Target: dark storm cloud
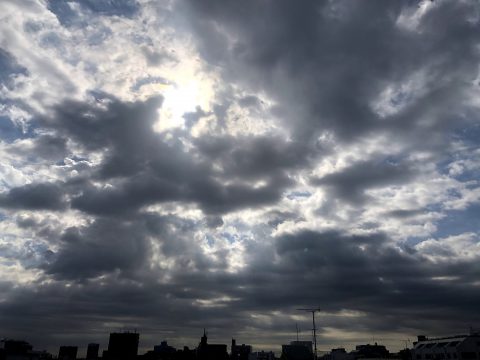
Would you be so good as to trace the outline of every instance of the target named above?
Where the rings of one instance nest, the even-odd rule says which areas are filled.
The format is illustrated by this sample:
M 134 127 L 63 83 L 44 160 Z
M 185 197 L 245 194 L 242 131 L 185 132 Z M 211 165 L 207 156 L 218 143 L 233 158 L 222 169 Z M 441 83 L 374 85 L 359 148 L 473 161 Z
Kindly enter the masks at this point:
M 12 209 L 43 210 L 61 210 L 65 208 L 66 204 L 64 200 L 64 193 L 60 184 L 40 183 L 38 184 L 30 184 L 14 188 L 7 192 L 0 194 L 0 207 Z
M 43 126 L 54 131 L 58 137 L 55 142 L 51 136 L 38 144 L 64 144 L 64 138 L 70 139 L 86 151 L 102 151 L 105 156 L 90 179 L 84 179 L 73 188 L 71 207 L 93 214 L 122 214 L 134 212 L 146 205 L 173 201 L 196 203 L 205 213 L 220 214 L 242 208 L 272 203 L 279 199 L 284 189 L 292 184 L 287 170 L 300 168 L 308 164 L 309 158 L 304 145 L 272 137 L 245 137 L 203 138 L 194 142 L 195 148 L 187 152 L 181 140 L 188 135 L 179 131 L 177 139 L 170 139 L 151 130 L 158 119 L 158 109 L 161 105 L 161 98 L 152 98 L 145 102 L 123 103 L 112 98 L 105 98 L 103 106 L 68 101 L 56 107 L 54 116 L 42 118 Z M 90 180 L 109 181 L 109 186 L 102 187 L 94 186 Z M 259 186 L 249 183 L 254 180 L 262 180 L 263 184 Z M 215 162 L 220 170 L 211 166 Z M 75 180 L 70 180 L 66 185 L 73 184 Z
M 63 160 L 67 154 L 67 139 L 54 136 L 50 135 L 44 135 L 38 136 L 35 140 L 34 147 L 32 153 L 40 156 L 41 157 L 53 159 L 55 158 Z
M 378 188 L 405 183 L 418 174 L 418 170 L 410 167 L 406 164 L 394 164 L 384 160 L 378 160 L 376 161 L 365 161 L 353 164 L 342 171 L 335 172 L 318 179 L 313 179 L 312 183 L 316 185 L 325 186 L 334 190 L 336 196 L 347 201 L 358 203 L 366 201 L 364 191 L 373 188 Z
M 154 251 L 152 244 L 161 249 L 161 253 L 168 258 L 176 259 L 176 266 L 172 271 L 182 272 L 188 269 L 193 272 L 211 269 L 224 270 L 226 266 L 225 261 L 216 263 L 206 258 L 197 246 L 192 246 L 192 238 L 199 224 L 173 216 L 160 216 L 149 213 L 143 213 L 120 219 L 116 219 L 99 217 L 85 225 L 70 227 L 60 231 L 46 220 L 38 220 L 34 218 L 22 216 L 16 220 L 19 227 L 33 231 L 37 244 L 42 244 L 41 239 L 46 241 L 41 247 L 41 253 L 32 248 L 31 254 L 36 256 L 37 262 L 29 266 L 41 269 L 58 280 L 68 280 L 83 283 L 88 280 L 114 273 L 124 279 L 134 279 L 141 282 L 150 278 L 150 265 L 162 267 L 161 263 L 151 263 Z M 155 271 L 151 276 L 163 276 Z M 15 259 L 15 252 L 8 257 Z M 49 244 L 53 250 L 49 249 L 45 244 Z
M 126 153 L 132 150 L 137 153 L 145 150 L 154 138 L 152 131 L 152 126 L 157 117 L 156 111 L 161 105 L 162 97 L 153 97 L 145 102 L 123 103 L 105 94 L 98 94 L 98 101 L 102 106 L 93 104 L 71 101 L 67 101 L 55 107 L 53 116 L 45 117 L 40 121 L 44 127 L 53 129 L 59 134 L 67 136 L 89 151 L 111 148 L 116 151 Z
M 6 150 L 12 154 L 20 155 L 27 159 L 32 159 L 32 161 L 42 160 L 55 161 L 63 161 L 68 153 L 67 144 L 67 140 L 68 139 L 49 134 L 43 134 L 29 139 L 30 141 L 28 146 L 21 142 L 14 143 Z
M 197 261 L 187 234 L 192 230 L 191 225 L 180 220 L 149 218 L 150 229 L 163 237 L 172 235 L 171 227 L 162 225 L 176 223 L 180 241 L 165 241 L 163 250 L 176 264 L 169 272 L 169 282 L 158 282 L 159 273 L 151 273 L 148 267 L 137 266 L 135 271 L 108 273 L 99 281 L 84 281 L 66 288 L 60 283 L 47 283 L 34 291 L 27 289 L 15 290 L 10 300 L 0 304 L 0 320 L 10 328 L 20 330 L 28 324 L 20 319 L 28 318 L 30 329 L 43 329 L 46 333 L 57 334 L 58 328 L 68 332 L 72 338 L 89 333 L 97 339 L 105 336 L 97 321 L 116 319 L 126 326 L 139 326 L 144 332 L 168 329 L 175 335 L 197 336 L 195 332 L 206 326 L 220 334 L 230 329 L 233 321 L 238 329 L 253 326 L 263 331 L 291 333 L 292 321 L 276 314 L 270 321 L 256 322 L 249 314 L 267 314 L 278 310 L 282 314 L 297 314 L 295 307 L 312 304 L 320 305 L 324 311 L 333 313 L 343 310 L 362 312 L 362 317 L 346 319 L 338 316 L 320 315 L 321 333 L 324 327 L 343 327 L 353 331 L 371 332 L 420 329 L 434 332 L 439 323 L 448 321 L 452 329 L 462 330 L 465 323 L 480 320 L 476 316 L 476 305 L 480 299 L 478 288 L 470 285 L 476 280 L 477 263 L 467 260 L 452 260 L 439 266 L 418 254 L 409 254 L 391 246 L 384 235 L 350 236 L 334 231 L 322 233 L 309 231 L 283 236 L 275 240 L 275 247 L 262 250 L 262 244 L 251 243 L 248 265 L 238 273 L 212 272 L 216 265 L 209 261 L 192 268 L 187 261 Z M 92 233 L 96 227 L 99 235 L 109 238 L 120 235 L 109 227 L 101 229 L 106 223 L 91 226 L 79 239 L 77 230 L 65 233 L 65 242 L 89 242 L 95 250 L 107 244 L 122 248 L 112 251 L 86 254 L 84 247 L 73 247 L 84 265 L 89 258 L 93 271 L 106 271 L 98 257 L 105 255 L 107 264 L 126 265 L 123 261 L 118 261 L 118 252 L 127 253 L 132 248 L 119 246 L 124 241 L 132 245 L 126 235 L 118 240 L 93 242 Z M 215 301 L 220 305 L 224 296 L 232 298 L 217 307 L 202 307 L 198 300 Z M 64 264 L 70 261 L 76 262 L 73 251 L 70 255 L 61 251 L 57 255 L 65 257 Z M 456 277 L 455 281 L 444 282 L 434 279 L 443 276 Z M 89 273 L 89 269 L 77 269 L 77 273 Z M 255 334 L 246 335 L 249 342 L 254 340 Z M 72 266 L 65 266 L 66 274 L 75 274 L 69 270 Z M 52 311 L 59 315 L 50 321 Z M 35 297 L 37 306 L 29 306 Z M 219 340 L 228 341 L 222 334 Z M 17 318 L 22 313 L 29 316 Z M 180 325 L 178 315 L 183 319 Z
M 46 273 L 54 275 L 59 278 L 74 279 L 81 279 L 94 277 L 117 270 L 127 273 L 145 263 L 148 250 L 148 246 L 145 240 L 144 229 L 136 223 L 131 224 L 122 222 L 102 219 L 98 219 L 86 227 L 69 228 L 62 235 L 60 241 L 60 249 L 51 256 L 52 260 L 49 264 L 45 266 Z
M 384 235 L 352 236 L 342 234 L 336 231 L 321 233 L 307 231 L 294 235 L 287 235 L 276 239 L 276 254 L 279 256 L 273 264 L 264 253 L 257 252 L 247 270 L 255 281 L 250 282 L 246 291 L 250 296 L 246 296 L 257 308 L 266 310 L 275 306 L 287 308 L 295 304 L 309 305 L 318 304 L 326 311 L 336 311 L 344 309 L 366 312 L 370 329 L 380 329 L 386 318 L 391 317 L 388 324 L 389 329 L 396 329 L 414 327 L 415 320 L 404 314 L 422 313 L 422 319 L 430 326 L 436 322 L 450 321 L 458 326 L 470 316 L 480 296 L 478 289 L 470 284 L 475 281 L 470 274 L 478 267 L 473 260 L 451 260 L 440 266 L 419 254 L 409 254 L 391 246 Z M 444 276 L 452 276 L 458 279 L 452 282 L 442 282 L 434 279 Z M 457 314 L 457 323 L 453 318 L 453 314 Z M 461 294 L 462 301 L 455 295 Z
M 58 336 L 76 340 L 90 336 L 98 341 L 105 337 L 105 332 L 112 330 L 108 324 L 104 329 L 97 321 L 109 323 L 113 320 L 157 333 L 161 327 L 177 331 L 175 324 L 181 315 L 188 324 L 177 335 L 197 337 L 196 331 L 208 320 L 218 316 L 215 309 L 201 309 L 195 304 L 195 300 L 214 298 L 223 294 L 224 290 L 213 285 L 228 286 L 227 281 L 233 278 L 224 275 L 225 261 L 214 262 L 205 257 L 192 242 L 196 224 L 174 217 L 161 217 L 151 214 L 144 214 L 123 222 L 98 219 L 90 225 L 67 229 L 62 236 L 59 250 L 51 254 L 49 262 L 41 266 L 58 281 L 34 287 L 34 292 L 27 287 L 11 292 L 13 303 L 2 303 L 1 315 L 2 327 L 10 329 L 12 335 L 26 331 L 27 327 L 31 329 L 43 329 L 43 339 L 38 339 L 38 345 L 45 341 L 55 343 Z M 154 243 L 160 246 L 164 255 L 173 260 L 168 270 L 162 268 L 163 264 L 152 259 L 153 252 L 147 241 L 147 237 L 155 235 Z M 226 326 L 228 319 L 219 317 L 214 322 Z M 55 319 L 46 322 L 47 313 L 56 313 Z M 36 307 L 28 306 L 35 296 L 38 300 Z M 77 280 L 67 286 L 60 279 Z M 164 276 L 176 278 L 165 283 Z M 219 275 L 208 275 L 212 270 L 216 270 Z M 194 284 L 198 281 L 202 282 L 199 287 Z M 31 319 L 25 323 L 20 318 Z M 62 336 L 57 332 L 64 328 Z M 89 280 L 101 275 L 99 279 Z
M 271 136 L 243 137 L 224 136 L 222 137 L 204 136 L 195 142 L 200 151 L 208 158 L 220 162 L 223 166 L 223 172 L 227 177 L 237 176 L 244 178 L 263 178 L 271 176 L 273 174 L 285 174 L 285 171 L 302 168 L 308 164 L 310 159 L 315 154 L 305 144 L 297 142 L 287 141 L 280 137 Z
M 65 228 L 46 219 L 20 216 L 14 219 L 21 231 L 34 233 L 35 238 L 24 252 L 12 250 L 14 243 L 0 250 L 9 263 L 19 262 L 24 268 L 43 271 L 38 280 L 22 285 L 0 282 L 8 295 L 0 300 L 0 325 L 13 337 L 35 332 L 49 335 L 50 345 L 64 339 L 88 339 L 99 341 L 115 324 L 157 334 L 161 326 L 187 338 L 205 326 L 229 335 L 233 325 L 241 335 L 252 328 L 268 334 L 293 332 L 294 324 L 285 314 L 294 314 L 297 306 L 318 306 L 332 314 L 342 310 L 364 313 L 358 318 L 327 316 L 320 326 L 361 332 L 394 331 L 414 332 L 464 331 L 464 324 L 479 321 L 477 307 L 480 300 L 477 259 L 456 257 L 452 249 L 436 247 L 425 252 L 399 244 L 376 230 L 382 219 L 367 224 L 361 229 L 371 234 L 350 235 L 335 229 L 327 232 L 302 231 L 272 238 L 271 232 L 280 224 L 305 220 L 300 209 L 269 209 L 263 225 L 234 224 L 225 215 L 238 209 L 256 209 L 277 204 L 283 196 L 290 200 L 313 195 L 292 190 L 300 170 L 314 171 L 314 165 L 333 149 L 381 136 L 403 145 L 404 153 L 392 155 L 406 161 L 392 161 L 387 146 L 384 154 L 360 158 L 345 168 L 319 178 L 310 178 L 310 184 L 327 189 L 321 214 L 336 219 L 334 203 L 338 198 L 353 205 L 368 205 L 367 190 L 407 184 L 423 172 L 422 162 L 408 156 L 428 149 L 437 160 L 452 147 L 447 130 L 478 118 L 465 103 L 465 93 L 478 72 L 479 23 L 468 19 L 475 9 L 473 2 L 434 1 L 414 31 L 397 24 L 401 13 L 415 10 L 417 3 L 401 1 L 304 1 L 301 6 L 288 0 L 256 1 L 178 1 L 174 8 L 184 14 L 202 58 L 228 83 L 246 89 L 246 94 L 265 94 L 275 105 L 267 109 L 287 130 L 289 140 L 272 134 L 235 136 L 220 133 L 193 138 L 187 130 L 203 117 L 213 115 L 223 127 L 229 107 L 236 103 L 246 111 L 256 111 L 265 106 L 260 95 L 219 96 L 211 114 L 199 108 L 184 115 L 187 129 L 158 133 L 151 130 L 158 119 L 161 96 L 131 103 L 101 92 L 93 92 L 95 102 L 64 100 L 34 118 L 39 131 L 28 149 L 12 145 L 10 154 L 55 162 L 56 170 L 68 172 L 68 179 L 52 183 L 37 183 L 13 188 L 0 194 L 0 206 L 10 210 L 73 210 L 85 223 Z M 139 11 L 137 2 L 112 1 L 102 2 L 89 1 L 74 3 L 89 14 L 133 16 Z M 183 214 L 159 216 L 148 212 L 148 205 L 160 205 L 167 213 L 170 205 L 193 205 L 203 211 L 203 220 L 182 220 Z M 240 269 L 229 268 L 237 253 L 215 243 L 221 240 L 236 246 L 228 227 L 248 231 L 240 245 L 245 248 Z M 50 1 L 48 5 L 64 25 L 73 25 L 79 18 L 68 2 Z M 141 48 L 149 65 L 180 61 L 161 49 Z M 383 115 L 374 108 L 381 92 L 390 86 L 395 90 L 384 106 L 392 111 Z M 385 215 L 399 219 L 418 215 L 424 210 L 395 210 Z M 139 78 L 131 90 L 165 78 Z M 319 134 L 332 135 L 332 148 L 318 140 Z M 12 58 L 0 53 L 0 64 L 13 65 Z M 277 311 L 272 319 L 260 320 L 251 315 L 267 315 Z M 418 92 L 411 81 L 425 79 Z M 245 342 L 257 341 L 254 330 Z M 217 234 L 224 221 L 228 225 Z
M 178 6 L 191 12 L 191 23 L 197 37 L 199 49 L 206 60 L 222 69 L 225 77 L 259 90 L 264 90 L 277 101 L 280 114 L 296 136 L 308 138 L 328 129 L 345 139 L 370 134 L 371 131 L 394 130 L 413 137 L 417 144 L 427 145 L 438 140 L 431 134 L 450 124 L 456 113 L 461 112 L 464 105 L 462 94 L 477 71 L 478 21 L 468 21 L 469 14 L 475 11 L 475 2 L 442 2 L 434 5 L 421 21 L 419 31 L 410 31 L 397 24 L 402 11 L 414 11 L 418 3 L 371 1 L 366 4 L 348 1 L 308 1 L 299 6 L 288 1 L 244 1 L 237 3 L 213 0 L 180 2 Z M 403 83 L 425 69 L 429 78 L 422 97 L 409 102 L 404 99 L 412 94 L 401 92 L 392 98 L 402 110 L 385 122 L 373 109 L 371 104 L 386 85 Z M 433 115 L 431 126 L 418 126 L 418 120 Z

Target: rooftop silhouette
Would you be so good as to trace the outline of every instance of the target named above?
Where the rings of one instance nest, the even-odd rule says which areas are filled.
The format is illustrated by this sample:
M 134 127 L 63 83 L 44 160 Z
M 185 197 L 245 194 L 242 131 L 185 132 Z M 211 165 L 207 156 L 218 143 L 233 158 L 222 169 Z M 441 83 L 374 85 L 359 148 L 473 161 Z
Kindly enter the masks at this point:
M 141 335 L 136 332 L 116 332 L 110 333 L 108 347 L 99 358 L 99 351 L 100 345 L 96 343 L 89 343 L 87 347 L 86 360 L 233 360 L 315 360 L 315 355 L 312 341 L 301 341 L 297 340 L 281 346 L 281 354 L 277 358 L 272 351 L 253 351 L 253 346 L 245 344 L 237 345 L 236 340 L 232 339 L 229 353 L 226 344 L 213 344 L 208 342 L 208 334 L 205 328 L 198 345 L 194 350 L 184 346 L 181 350 L 169 345 L 167 341 L 163 341 L 143 354 L 137 354 Z M 438 338 L 429 338 L 423 335 L 419 335 L 417 341 L 413 343 L 413 347 L 404 349 L 397 353 L 392 353 L 383 345 L 377 343 L 356 345 L 354 350 L 348 352 L 343 348 L 335 348 L 316 358 L 322 360 L 394 359 L 401 360 L 467 360 L 480 359 L 480 332 L 472 331 L 468 334 L 454 335 Z M 45 351 L 34 350 L 32 345 L 23 340 L 3 339 L 0 348 L 0 360 L 77 360 L 78 346 L 68 345 L 60 346 L 57 357 Z

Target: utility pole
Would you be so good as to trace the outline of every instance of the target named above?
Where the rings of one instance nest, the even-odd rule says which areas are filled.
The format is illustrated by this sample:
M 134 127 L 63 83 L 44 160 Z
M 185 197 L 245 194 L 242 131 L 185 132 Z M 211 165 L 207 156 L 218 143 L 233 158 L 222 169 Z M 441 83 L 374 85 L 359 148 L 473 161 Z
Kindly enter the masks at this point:
M 314 360 L 317 360 L 317 348 L 316 333 L 315 314 L 316 312 L 320 312 L 321 311 L 320 308 L 300 308 L 296 310 L 310 312 L 312 313 L 313 332 L 314 352 Z

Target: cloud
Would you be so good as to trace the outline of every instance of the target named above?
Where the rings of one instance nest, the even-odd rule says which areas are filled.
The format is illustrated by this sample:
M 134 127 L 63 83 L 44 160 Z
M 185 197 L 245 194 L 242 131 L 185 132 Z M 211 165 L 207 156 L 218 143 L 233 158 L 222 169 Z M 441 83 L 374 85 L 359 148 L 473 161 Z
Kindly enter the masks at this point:
M 22 155 L 26 158 L 35 158 L 38 160 L 49 160 L 47 161 L 63 160 L 68 154 L 67 143 L 67 139 L 50 134 L 43 134 L 35 137 L 20 140 L 18 139 L 9 147 L 8 152 L 15 155 Z
M 291 184 L 286 169 L 300 166 L 306 162 L 296 144 L 283 144 L 281 139 L 262 137 L 258 138 L 204 139 L 194 143 L 199 152 L 195 154 L 194 150 L 186 151 L 181 141 L 172 141 L 152 130 L 156 121 L 162 121 L 157 112 L 161 105 L 161 98 L 151 98 L 143 102 L 125 103 L 113 98 L 103 106 L 86 103 L 68 101 L 55 107 L 54 116 L 42 118 L 42 125 L 57 134 L 56 143 L 64 143 L 63 138 L 68 138 L 83 151 L 97 151 L 102 153 L 103 159 L 98 165 L 91 180 L 105 182 L 103 187 L 93 186 L 92 181 L 85 181 L 82 189 L 77 188 L 72 196 L 72 207 L 93 214 L 127 213 L 155 203 L 177 201 L 195 203 L 207 213 L 220 214 L 240 208 L 271 203 L 280 197 L 282 189 Z M 218 160 L 221 170 L 215 170 L 211 163 Z M 216 153 L 221 147 L 223 157 L 215 160 Z M 259 186 L 251 182 L 258 179 L 264 181 Z M 233 175 L 238 175 L 235 182 L 228 180 Z M 217 149 L 212 152 L 212 145 Z M 51 135 L 49 141 L 54 141 Z M 198 154 L 204 155 L 199 159 Z
M 320 315 L 320 335 L 329 327 L 346 327 L 351 330 L 376 332 L 387 331 L 408 331 L 419 326 L 417 317 L 421 318 L 423 329 L 433 332 L 442 321 L 448 321 L 454 328 L 462 328 L 464 321 L 471 321 L 480 294 L 475 286 L 470 285 L 475 279 L 475 261 L 461 260 L 443 262 L 441 267 L 418 253 L 409 254 L 391 246 L 383 234 L 352 236 L 333 231 L 322 233 L 308 231 L 280 237 L 274 241 L 274 252 L 264 253 L 261 244 L 251 243 L 248 266 L 238 273 L 210 272 L 213 262 L 204 260 L 202 267 L 185 267 L 185 251 L 194 262 L 191 241 L 185 236 L 185 247 L 165 238 L 163 253 L 177 262 L 176 267 L 170 269 L 168 279 L 161 274 L 160 278 L 139 260 L 152 255 L 153 248 L 139 248 L 139 236 L 146 233 L 137 223 L 133 226 L 123 225 L 114 232 L 108 222 L 99 221 L 87 228 L 69 230 L 63 235 L 64 249 L 57 253 L 50 269 L 56 276 L 103 275 L 96 279 L 65 286 L 60 282 L 44 284 L 33 293 L 27 289 L 14 291 L 10 301 L 1 304 L 2 322 L 19 330 L 27 324 L 17 318 L 20 313 L 27 313 L 31 328 L 45 328 L 47 334 L 66 328 L 66 337 L 90 336 L 97 340 L 104 339 L 111 319 L 156 331 L 169 328 L 170 334 L 195 336 L 202 324 L 208 324 L 222 341 L 228 341 L 220 333 L 230 329 L 231 321 L 237 322 L 237 329 L 254 325 L 257 329 L 274 333 L 292 326 L 292 316 L 297 315 L 296 307 L 313 304 L 322 306 L 323 311 Z M 255 335 L 242 332 L 242 338 L 255 343 Z M 353 322 L 345 323 L 348 313 L 359 314 Z M 173 219 L 151 219 L 160 224 L 171 224 Z M 48 320 L 54 308 L 58 315 L 54 321 Z M 33 296 L 37 299 L 37 307 L 29 306 Z M 172 233 L 161 225 L 162 236 Z M 308 326 L 309 319 L 305 317 L 300 326 Z M 456 317 L 452 320 L 449 308 L 455 310 Z M 110 266 L 117 267 L 116 273 L 107 271 Z M 181 313 L 184 320 L 180 324 L 177 318 Z M 265 321 L 255 321 L 256 314 Z M 143 306 L 133 308 L 132 302 Z M 90 267 L 83 266 L 88 259 Z M 278 341 L 288 341 L 285 336 Z M 98 321 L 104 324 L 98 328 Z
M 321 306 L 321 341 L 324 348 L 342 346 L 341 341 L 367 342 L 370 334 L 387 333 L 398 339 L 421 333 L 463 332 L 466 323 L 474 321 L 478 299 L 478 228 L 473 225 L 480 193 L 478 179 L 478 22 L 474 1 L 401 2 L 307 1 L 300 7 L 288 1 L 244 1 L 240 2 L 179 0 L 164 3 L 137 1 L 1 2 L 1 12 L 9 15 L 0 25 L 0 99 L 0 158 L 0 276 L 8 281 L 0 282 L 0 329 L 10 337 L 31 338 L 35 345 L 52 348 L 66 342 L 104 341 L 108 331 L 129 327 L 140 329 L 145 350 L 163 337 L 195 347 L 204 326 L 226 343 L 231 334 L 266 350 L 291 340 L 295 321 L 309 329 L 311 320 L 294 309 L 304 306 Z
M 120 269 L 125 272 L 140 266 L 145 262 L 148 247 L 142 234 L 144 230 L 136 224 L 121 224 L 110 220 L 98 219 L 90 225 L 85 227 L 67 229 L 61 236 L 59 250 L 51 256 L 53 258 L 49 264 L 45 266 L 46 273 L 52 274 L 60 278 L 79 279 L 94 277 Z
M 475 40 L 478 22 L 466 20 L 474 3 L 468 2 L 461 5 L 448 2 L 436 5 L 422 18 L 421 31 L 410 33 L 398 26 L 397 20 L 411 5 L 398 3 L 388 4 L 377 1 L 364 5 L 341 2 L 335 5 L 331 2 L 320 3 L 312 1 L 299 8 L 286 1 L 274 4 L 268 1 L 259 5 L 255 2 L 244 2 L 240 5 L 224 4 L 217 1 L 197 2 L 187 2 L 200 51 L 207 60 L 222 67 L 225 77 L 252 88 L 266 90 L 277 102 L 286 126 L 297 136 L 305 137 L 317 136 L 326 130 L 332 130 L 340 137 L 350 139 L 366 135 L 371 131 L 394 130 L 426 145 L 435 140 L 434 136 L 419 135 L 447 126 L 455 111 L 462 107 L 462 93 L 470 88 L 470 76 L 476 72 Z M 422 94 L 410 99 L 401 111 L 384 120 L 369 105 L 384 88 L 408 78 L 420 71 L 427 71 L 429 81 L 422 88 Z M 467 57 L 459 59 L 449 46 L 454 41 Z M 465 20 L 452 22 L 448 15 L 452 11 Z M 274 20 L 271 26 L 265 26 L 263 19 L 267 16 Z M 445 23 L 451 31 L 438 30 L 438 23 Z M 404 100 L 390 99 L 399 107 Z M 373 23 L 367 21 L 373 17 L 383 20 Z M 186 4 L 180 1 L 179 5 L 182 10 Z
M 26 74 L 26 69 L 19 65 L 15 58 L 9 53 L 3 49 L 0 48 L 0 67 L 2 70 L 0 73 L 0 82 L 6 86 L 12 86 L 13 77 L 18 74 Z
M 66 204 L 63 197 L 63 192 L 60 186 L 56 184 L 44 183 L 45 184 L 29 184 L 11 189 L 9 192 L 0 194 L 0 206 L 5 208 L 14 209 L 45 210 L 61 210 L 65 208 Z
M 386 161 L 367 161 L 356 163 L 351 166 L 337 172 L 328 174 L 318 179 L 312 179 L 314 185 L 324 185 L 328 187 L 333 188 L 336 195 L 344 200 L 359 203 L 365 201 L 365 191 L 371 188 L 385 187 L 409 182 L 414 175 L 419 172 L 411 168 L 406 164 L 393 164 Z

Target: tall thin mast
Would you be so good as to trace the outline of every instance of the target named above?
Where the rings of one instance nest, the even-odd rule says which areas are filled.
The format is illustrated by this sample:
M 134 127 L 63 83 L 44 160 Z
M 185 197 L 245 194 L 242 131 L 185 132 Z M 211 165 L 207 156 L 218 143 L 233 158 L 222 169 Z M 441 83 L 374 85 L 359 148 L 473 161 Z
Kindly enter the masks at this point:
M 320 312 L 320 308 L 301 308 L 296 310 L 310 312 L 312 313 L 313 333 L 314 353 L 314 359 L 317 360 L 317 346 L 316 331 L 315 314 L 316 312 Z

